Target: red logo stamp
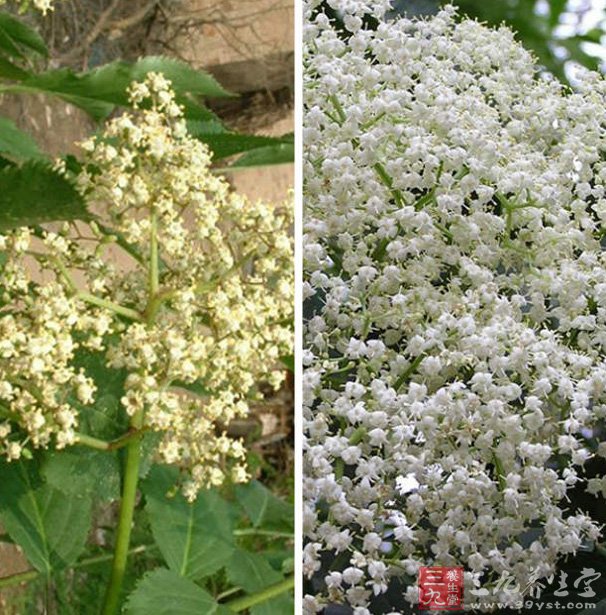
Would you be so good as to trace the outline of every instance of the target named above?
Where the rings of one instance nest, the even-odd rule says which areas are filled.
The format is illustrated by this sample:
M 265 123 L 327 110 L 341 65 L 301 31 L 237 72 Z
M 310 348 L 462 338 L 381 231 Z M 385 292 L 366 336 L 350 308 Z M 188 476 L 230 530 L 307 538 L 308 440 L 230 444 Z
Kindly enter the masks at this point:
M 440 610 L 444 611 L 451 610 L 461 610 L 463 598 L 463 568 L 453 567 L 421 567 L 419 571 L 419 578 L 418 582 L 419 590 L 419 606 L 421 610 Z

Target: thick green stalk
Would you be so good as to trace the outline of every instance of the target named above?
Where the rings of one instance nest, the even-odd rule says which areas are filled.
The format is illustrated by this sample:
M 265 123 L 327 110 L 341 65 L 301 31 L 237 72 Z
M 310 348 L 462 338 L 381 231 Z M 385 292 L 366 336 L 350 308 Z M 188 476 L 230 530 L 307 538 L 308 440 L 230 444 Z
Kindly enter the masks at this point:
M 126 567 L 135 506 L 141 454 L 141 445 L 140 438 L 136 438 L 129 443 L 126 449 L 126 458 L 125 473 L 115 549 L 111 576 L 105 599 L 102 615 L 115 615 L 120 605 L 120 596 Z M 150 236 L 148 305 L 155 298 L 159 291 L 159 253 L 157 231 L 157 213 L 152 210 L 150 214 Z M 140 410 L 131 418 L 131 428 L 136 432 L 141 430 L 144 420 L 144 411 Z M 146 314 L 146 326 L 153 326 L 155 314 Z
M 102 615 L 116 615 L 120 604 L 120 597 L 128 556 L 135 505 L 141 455 L 141 446 L 140 437 L 129 442 L 126 451 L 126 457 L 125 472 L 115 548 L 110 581 L 105 598 Z M 134 416 L 131 425 L 139 430 L 142 422 L 142 413 Z
M 295 580 L 294 575 L 292 575 L 280 582 L 270 586 L 259 592 L 224 603 L 226 607 L 235 612 L 240 612 L 267 601 L 293 588 L 295 584 Z

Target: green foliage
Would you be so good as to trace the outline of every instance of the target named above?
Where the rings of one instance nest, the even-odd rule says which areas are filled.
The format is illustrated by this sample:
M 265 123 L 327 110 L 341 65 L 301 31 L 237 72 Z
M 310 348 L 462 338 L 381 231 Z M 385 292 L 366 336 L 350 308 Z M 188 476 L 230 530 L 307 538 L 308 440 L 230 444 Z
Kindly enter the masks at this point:
M 296 372 L 295 371 L 295 362 L 294 355 L 289 355 L 287 356 L 281 357 L 280 360 L 285 367 L 292 373 Z
M 273 568 L 269 563 L 266 558 L 259 554 L 246 551 L 242 549 L 237 549 L 233 553 L 227 567 L 227 573 L 229 579 L 233 585 L 241 587 L 246 591 L 250 593 L 254 593 L 282 580 L 282 575 Z
M 294 531 L 293 510 L 291 506 L 276 496 L 260 482 L 253 481 L 244 485 L 240 485 L 235 488 L 236 497 L 246 512 L 254 527 L 263 529 L 290 532 Z
M 0 232 L 26 225 L 34 225 L 61 220 L 91 219 L 82 196 L 70 182 L 46 163 L 32 160 L 20 166 L 8 165 L 0 170 Z M 10 142 L 10 132 L 8 138 L 6 134 L 0 135 L 0 140 L 5 143 Z
M 224 615 L 233 612 L 216 604 L 212 596 L 189 580 L 172 571 L 164 569 L 158 569 L 145 575 L 133 593 L 129 596 L 125 611 L 129 615 Z
M 11 57 L 24 59 L 30 53 L 37 54 L 45 57 L 48 56 L 48 51 L 44 42 L 37 32 L 18 19 L 5 12 L 0 12 L 0 54 L 5 54 Z
M 209 127 L 203 123 L 197 123 L 189 122 L 188 127 L 191 134 L 207 144 L 212 151 L 216 161 L 238 154 L 244 154 L 231 167 L 257 166 L 256 160 L 264 159 L 264 164 L 278 164 L 284 162 L 292 162 L 294 158 L 293 139 L 292 135 L 286 135 L 278 138 L 250 135 L 244 135 L 228 132 L 207 131 Z
M 9 119 L 0 116 L 0 154 L 13 159 L 41 158 L 43 156 L 34 140 L 31 136 L 17 128 L 15 124 Z
M 117 370 L 107 367 L 105 363 L 105 354 L 101 352 L 78 351 L 74 363 L 75 367 L 84 369 L 87 375 L 93 379 L 99 392 L 93 404 L 85 406 L 76 400 L 71 400 L 72 404 L 78 407 L 81 420 L 80 430 L 89 435 L 108 440 L 112 440 L 124 434 L 128 427 L 126 416 L 120 404 L 120 400 L 123 395 L 126 373 L 122 370 Z
M 207 490 L 200 493 L 194 503 L 189 504 L 180 493 L 167 497 L 173 487 L 177 478 L 174 468 L 155 466 L 141 487 L 146 497 L 146 509 L 148 513 L 154 538 L 169 567 L 179 575 L 196 580 L 214 573 L 227 563 L 233 551 L 233 525 L 229 506 L 216 491 Z
M 0 91 L 22 93 L 33 93 L 54 95 L 81 108 L 98 120 L 104 119 L 118 106 L 129 106 L 127 90 L 132 81 L 141 81 L 149 71 L 161 72 L 172 82 L 177 94 L 177 101 L 186 108 L 186 116 L 198 120 L 209 120 L 215 118 L 214 114 L 190 97 L 193 95 L 213 97 L 230 96 L 209 74 L 193 69 L 183 62 L 170 58 L 157 56 L 144 58 L 132 64 L 122 61 L 116 61 L 82 73 L 74 73 L 71 69 L 63 68 L 30 75 L 18 83 L 0 85 Z
M 15 80 L 20 80 L 25 79 L 28 75 L 27 71 L 24 70 L 6 58 L 0 55 L 0 78 Z
M 273 568 L 266 557 L 260 554 L 239 549 L 234 552 L 228 566 L 227 571 L 230 581 L 236 586 L 242 587 L 246 592 L 251 593 L 259 592 L 276 583 L 280 582 L 283 578 L 282 574 Z M 286 593 L 256 605 L 251 610 L 252 615 L 289 615 L 294 612 L 294 602 L 291 593 Z
M 120 468 L 116 453 L 96 451 L 82 447 L 74 447 L 66 450 L 46 453 L 41 464 L 41 473 L 43 477 L 50 486 L 67 496 L 78 497 L 82 495 L 93 497 L 102 500 L 113 500 L 119 498 L 120 484 Z
M 2 487 L 0 502 L 0 518 L 6 530 L 13 540 L 21 546 L 30 563 L 39 571 L 47 575 L 53 571 L 73 564 L 84 548 L 91 521 L 91 498 L 83 494 L 79 496 L 68 495 L 41 480 L 36 461 L 25 462 L 19 461 L 0 464 L 0 483 Z
M 295 608 L 293 596 L 290 594 L 283 594 L 264 602 L 253 606 L 250 610 L 251 615 L 290 615 L 295 612 Z
M 247 152 L 238 159 L 230 168 L 233 169 L 240 169 L 264 166 L 276 164 L 288 163 L 294 161 L 294 139 L 290 136 L 281 137 L 281 141 L 275 144 L 257 148 Z

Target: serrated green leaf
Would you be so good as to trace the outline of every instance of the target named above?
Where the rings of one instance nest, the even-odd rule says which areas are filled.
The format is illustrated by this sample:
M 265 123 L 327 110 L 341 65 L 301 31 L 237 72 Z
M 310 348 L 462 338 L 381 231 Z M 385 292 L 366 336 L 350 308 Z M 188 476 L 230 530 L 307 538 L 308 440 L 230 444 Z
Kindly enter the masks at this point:
M 78 408 L 80 417 L 80 431 L 92 436 L 106 440 L 112 440 L 124 434 L 128 428 L 128 418 L 121 405 L 120 400 L 124 394 L 124 384 L 127 374 L 125 370 L 112 369 L 106 365 L 105 353 L 86 350 L 78 350 L 74 358 L 73 363 L 76 369 L 83 369 L 87 375 L 94 380 L 98 392 L 94 403 L 90 405 L 84 405 L 73 399 L 71 403 Z
M 82 431 L 87 434 L 103 439 L 112 440 L 119 437 L 125 433 L 128 428 L 128 421 L 126 415 L 121 406 L 120 401 L 117 397 L 111 394 L 101 395 L 97 396 L 94 404 L 85 406 L 73 400 L 72 404 L 78 408 L 81 422 Z
M 183 389 L 192 393 L 200 397 L 208 397 L 210 393 L 209 389 L 205 387 L 202 381 L 198 380 L 191 383 L 186 382 L 177 380 L 173 382 L 172 386 Z
M 235 586 L 241 587 L 248 593 L 254 593 L 263 589 L 282 580 L 282 575 L 271 566 L 265 557 L 259 554 L 241 549 L 237 549 L 233 554 L 227 565 L 226 571 L 230 582 Z
M 173 88 L 179 92 L 185 92 L 208 97 L 232 97 L 236 95 L 225 90 L 214 77 L 203 70 L 195 69 L 185 62 L 177 59 L 165 56 L 150 56 L 139 59 L 134 65 L 132 72 L 132 79 L 137 80 L 144 79 L 148 72 L 161 73 L 172 82 Z
M 43 156 L 33 138 L 31 136 L 17 128 L 16 124 L 7 118 L 0 116 L 0 153 L 15 159 L 38 158 Z
M 280 360 L 283 365 L 293 374 L 295 370 L 294 355 L 288 355 L 286 356 L 280 357 Z
M 190 95 L 223 96 L 228 94 L 206 73 L 192 69 L 186 64 L 169 58 L 157 57 L 149 57 L 140 60 L 133 64 L 122 61 L 115 61 L 89 71 L 77 74 L 67 68 L 55 69 L 31 76 L 16 84 L 8 84 L 0 86 L 0 91 L 49 94 L 57 96 L 83 109 L 95 119 L 100 120 L 108 116 L 116 106 L 129 106 L 128 94 L 127 90 L 133 81 L 141 81 L 151 69 L 161 72 L 173 82 L 177 96 L 177 102 L 184 106 L 186 116 L 196 120 L 219 121 L 215 114 L 192 99 Z
M 24 226 L 64 220 L 85 220 L 90 219 L 84 200 L 70 181 L 46 164 L 38 161 L 29 161 L 21 166 L 4 167 L 0 171 L 0 231 Z
M 16 80 L 22 80 L 29 76 L 29 73 L 13 63 L 6 58 L 0 55 L 0 77 L 7 79 Z
M 16 461 L 11 463 L 5 462 L 0 465 L 0 483 L 2 487 L 0 498 L 0 519 L 11 538 L 21 546 L 30 564 L 44 574 L 67 567 L 75 561 L 84 548 L 91 521 L 91 498 L 86 496 L 77 497 L 68 496 L 42 481 L 35 462 Z
M 283 594 L 265 602 L 253 606 L 250 611 L 251 615 L 291 615 L 295 612 L 294 599 L 292 593 L 287 594 Z
M 28 50 L 39 54 L 43 56 L 48 56 L 48 50 L 43 40 L 37 32 L 18 19 L 5 12 L 0 12 L 0 48 L 10 55 L 17 57 L 23 57 L 23 51 Z
M 190 119 L 186 121 L 188 133 L 192 136 L 197 137 L 201 135 L 214 135 L 228 132 L 224 125 L 220 121 L 214 120 L 202 121 Z
M 212 596 L 191 581 L 168 569 L 157 569 L 146 574 L 127 599 L 125 611 L 128 615 L 218 615 L 227 611 L 216 603 Z
M 244 154 L 228 168 L 235 170 L 264 166 L 290 163 L 294 162 L 294 143 L 280 143 L 272 146 L 263 147 L 250 151 Z
M 146 500 L 146 510 L 148 514 L 154 538 L 169 567 L 179 575 L 193 579 L 198 579 L 214 573 L 228 562 L 234 549 L 233 540 L 233 526 L 228 504 L 213 490 L 202 490 L 193 504 L 188 503 L 180 492 L 168 498 L 167 493 L 173 489 L 177 479 L 177 470 L 164 466 L 155 466 L 141 486 Z
M 141 456 L 139 468 L 139 478 L 142 479 L 146 477 L 153 466 L 158 446 L 163 437 L 162 433 L 150 431 L 145 431 L 141 440 Z
M 293 531 L 294 527 L 293 509 L 289 504 L 277 497 L 268 489 L 258 481 L 253 481 L 247 484 L 235 486 L 236 498 L 243 507 L 254 526 L 265 529 Z
M 263 555 L 240 549 L 235 552 L 227 568 L 228 578 L 232 584 L 243 589 L 249 594 L 254 594 L 259 598 L 271 587 L 279 587 L 278 591 L 282 593 L 268 597 L 263 602 L 259 602 L 250 608 L 251 614 L 262 615 L 291 615 L 294 611 L 294 598 L 291 584 L 285 582 L 283 575 L 272 567 Z M 246 596 L 241 599 L 246 600 Z
M 239 153 L 256 151 L 260 149 L 275 148 L 282 145 L 289 145 L 290 143 L 279 138 L 250 135 L 243 135 L 225 132 L 223 133 L 210 133 L 196 132 L 191 134 L 208 145 L 212 152 L 215 160 L 219 160 Z
M 41 474 L 49 485 L 68 496 L 78 497 L 80 495 L 92 496 L 104 500 L 118 499 L 120 492 L 120 469 L 116 453 L 107 451 L 102 452 L 86 449 L 82 447 L 74 447 L 68 450 L 50 452 L 45 455 L 41 463 Z

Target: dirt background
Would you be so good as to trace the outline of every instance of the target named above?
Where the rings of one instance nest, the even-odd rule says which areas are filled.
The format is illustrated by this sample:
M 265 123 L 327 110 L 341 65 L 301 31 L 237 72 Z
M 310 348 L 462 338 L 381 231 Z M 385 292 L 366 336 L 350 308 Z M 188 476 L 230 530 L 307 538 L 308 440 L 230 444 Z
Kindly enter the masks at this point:
M 293 131 L 294 33 L 294 16 L 292 0 L 96 0 L 56 0 L 56 10 L 44 19 L 31 16 L 50 48 L 50 67 L 70 66 L 76 69 L 86 69 L 117 59 L 133 60 L 142 55 L 167 55 L 185 60 L 195 67 L 209 71 L 227 88 L 240 96 L 227 102 L 206 101 L 229 126 L 241 132 L 277 136 Z M 75 144 L 96 129 L 94 122 L 81 111 L 58 100 L 36 95 L 24 96 L 0 95 L 0 113 L 14 120 L 18 126 L 32 134 L 42 149 L 54 155 L 77 151 Z M 261 437 L 255 444 L 256 450 L 277 464 L 281 472 L 292 473 L 292 390 L 286 386 L 282 392 L 257 410 L 251 420 L 261 431 Z M 293 164 L 241 171 L 227 176 L 234 188 L 250 197 L 278 202 L 283 200 L 294 182 Z M 26 571 L 28 566 L 18 547 L 0 542 L 0 577 Z M 9 614 L 7 603 L 13 590 L 0 592 L 0 613 Z

